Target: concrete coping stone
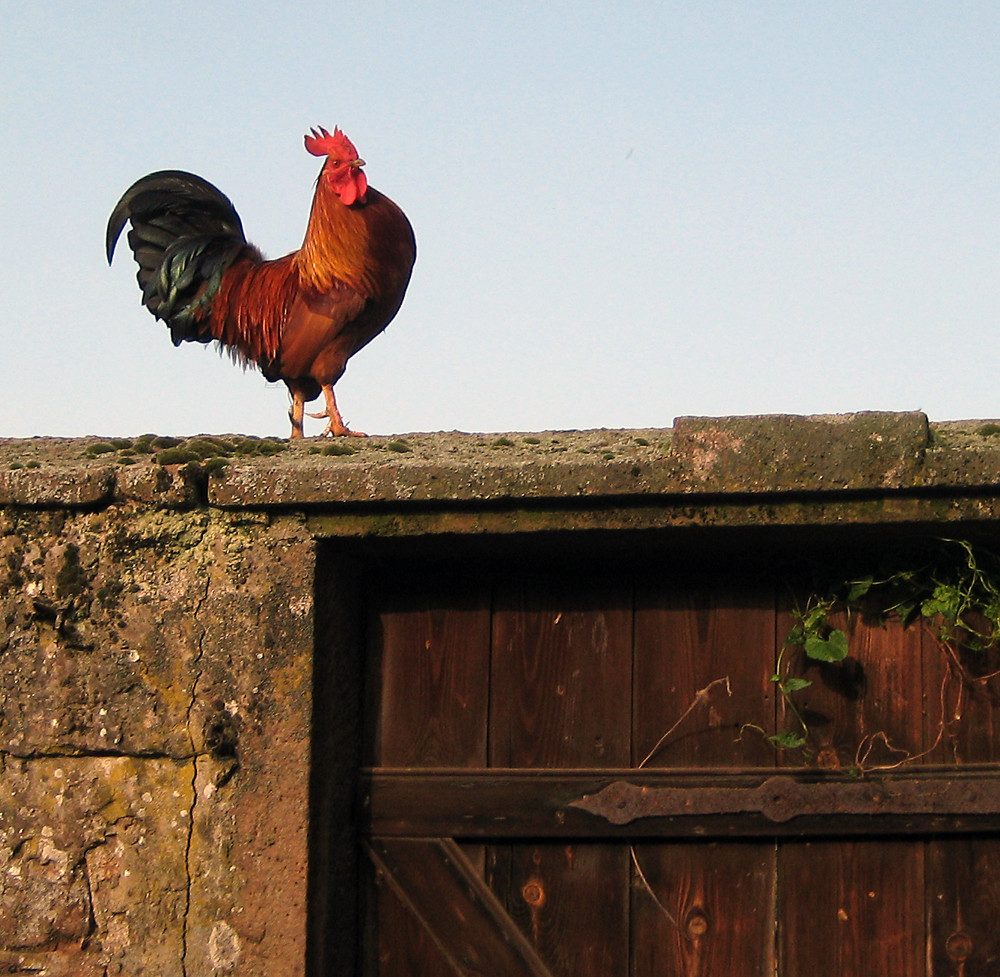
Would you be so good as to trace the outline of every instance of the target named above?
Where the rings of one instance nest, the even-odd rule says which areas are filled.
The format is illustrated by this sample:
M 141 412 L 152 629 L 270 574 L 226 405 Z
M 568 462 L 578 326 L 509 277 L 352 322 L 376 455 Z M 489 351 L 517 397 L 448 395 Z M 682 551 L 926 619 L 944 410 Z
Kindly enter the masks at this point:
M 656 498 L 862 492 L 965 491 L 1000 489 L 1000 422 L 978 420 L 931 423 L 921 412 L 862 412 L 849 414 L 806 416 L 679 417 L 672 428 L 475 434 L 459 432 L 419 433 L 358 439 L 307 439 L 296 443 L 234 435 L 201 435 L 190 437 L 0 439 L 0 503 L 12 507 L 93 507 L 125 501 L 176 507 L 209 505 L 228 508 L 366 506 L 382 503 L 514 503 L 531 500 Z

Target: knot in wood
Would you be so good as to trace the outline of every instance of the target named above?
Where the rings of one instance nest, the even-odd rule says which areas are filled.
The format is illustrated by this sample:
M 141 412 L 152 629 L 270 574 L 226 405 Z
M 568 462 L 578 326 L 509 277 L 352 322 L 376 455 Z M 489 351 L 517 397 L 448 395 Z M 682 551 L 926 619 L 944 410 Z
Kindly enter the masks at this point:
M 962 962 L 966 960 L 971 956 L 973 947 L 972 941 L 967 933 L 960 931 L 952 934 L 946 940 L 945 948 L 949 958 L 957 962 Z
M 527 904 L 534 908 L 539 908 L 545 903 L 545 892 L 541 883 L 536 880 L 531 880 L 524 885 L 522 889 L 522 897 Z
M 689 916 L 686 923 L 687 935 L 692 939 L 698 939 L 706 933 L 709 927 L 708 921 L 705 915 L 699 911 L 694 911 Z

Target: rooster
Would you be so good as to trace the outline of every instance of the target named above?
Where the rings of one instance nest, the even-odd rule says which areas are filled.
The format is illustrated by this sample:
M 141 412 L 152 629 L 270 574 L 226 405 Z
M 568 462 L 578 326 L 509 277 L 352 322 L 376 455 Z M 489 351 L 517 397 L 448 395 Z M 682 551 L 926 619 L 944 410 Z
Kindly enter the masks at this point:
M 124 193 L 110 216 L 105 239 L 109 265 L 125 222 L 132 221 L 127 240 L 139 267 L 137 278 L 146 308 L 169 327 L 173 343 L 216 341 L 244 366 L 255 365 L 269 381 L 283 380 L 290 391 L 291 438 L 302 438 L 304 404 L 324 394 L 325 410 L 309 416 L 328 419 L 324 435 L 365 435 L 347 428 L 338 410 L 333 389 L 349 358 L 385 329 L 400 308 L 416 256 L 415 236 L 406 217 L 397 205 L 368 184 L 356 148 L 338 127 L 332 134 L 321 127 L 304 137 L 306 151 L 325 158 L 317 183 L 302 248 L 276 260 L 265 260 L 258 249 L 246 241 L 239 216 L 228 197 L 204 179 L 183 171 L 158 171 L 139 180 Z

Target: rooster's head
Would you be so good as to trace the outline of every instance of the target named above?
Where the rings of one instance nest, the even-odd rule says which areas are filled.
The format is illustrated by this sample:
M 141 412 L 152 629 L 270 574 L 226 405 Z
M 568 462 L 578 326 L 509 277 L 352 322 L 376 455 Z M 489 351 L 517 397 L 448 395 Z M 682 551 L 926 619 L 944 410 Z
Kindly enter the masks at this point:
M 338 127 L 332 134 L 320 126 L 318 131 L 314 129 L 304 137 L 305 149 L 314 156 L 327 156 L 321 176 L 328 181 L 334 191 L 345 205 L 349 206 L 357 202 L 364 202 L 368 184 L 361 167 L 365 165 L 365 161 L 359 158 L 357 151 L 353 144 Z

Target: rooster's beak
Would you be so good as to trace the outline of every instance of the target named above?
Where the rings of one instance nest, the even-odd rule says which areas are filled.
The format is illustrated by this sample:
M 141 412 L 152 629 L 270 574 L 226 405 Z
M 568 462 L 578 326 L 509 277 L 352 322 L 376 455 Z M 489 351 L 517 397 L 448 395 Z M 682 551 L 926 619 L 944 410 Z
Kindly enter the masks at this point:
M 367 163 L 362 159 L 358 158 L 349 162 L 348 165 L 353 168 L 358 168 L 363 167 Z

